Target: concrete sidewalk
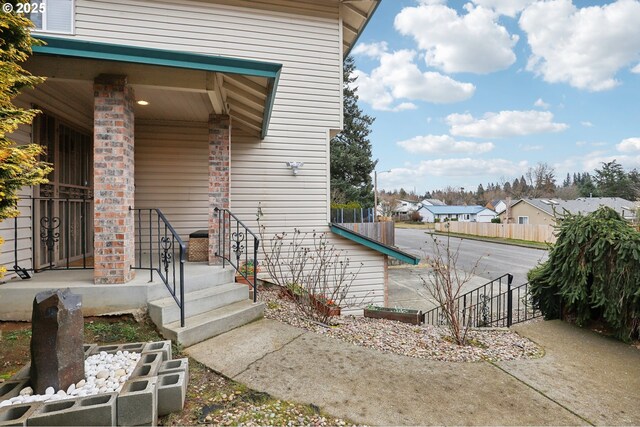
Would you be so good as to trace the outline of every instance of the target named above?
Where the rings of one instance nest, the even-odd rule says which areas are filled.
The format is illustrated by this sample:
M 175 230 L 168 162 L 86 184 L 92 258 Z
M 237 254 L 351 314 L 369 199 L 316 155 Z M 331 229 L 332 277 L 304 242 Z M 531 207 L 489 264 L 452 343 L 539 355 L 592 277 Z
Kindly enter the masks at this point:
M 426 424 L 469 425 L 531 425 L 640 424 L 640 352 L 628 346 L 560 322 L 542 322 L 518 328 L 522 334 L 543 345 L 548 355 L 541 359 L 498 363 L 447 363 L 381 353 L 308 332 L 271 320 L 264 319 L 186 349 L 189 355 L 213 369 L 256 390 L 266 392 L 282 399 L 314 404 L 333 415 L 372 425 L 422 425 Z

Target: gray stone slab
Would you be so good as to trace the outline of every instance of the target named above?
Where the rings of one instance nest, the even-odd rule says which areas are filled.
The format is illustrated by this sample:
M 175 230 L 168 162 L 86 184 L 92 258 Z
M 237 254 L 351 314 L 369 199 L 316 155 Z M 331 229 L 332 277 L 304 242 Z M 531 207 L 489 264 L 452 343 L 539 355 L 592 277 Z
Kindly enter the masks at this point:
M 415 425 L 436 424 L 459 425 L 572 425 L 583 424 L 582 420 L 514 378 L 488 363 L 445 363 L 382 353 L 311 333 L 306 333 L 276 352 L 270 353 L 233 378 L 256 390 L 267 392 L 279 398 L 316 404 L 333 415 L 372 425 Z M 248 337 L 245 346 L 250 347 L 253 341 Z
M 268 354 L 279 350 L 288 343 L 303 334 L 303 330 L 269 319 L 262 319 L 195 345 L 186 349 L 186 353 L 215 371 L 220 372 L 227 376 L 232 377 L 245 370 L 250 365 Z
M 499 362 L 498 366 L 595 424 L 600 425 L 640 425 L 640 351 L 633 347 L 590 331 L 559 321 L 547 321 L 518 326 L 514 328 L 520 334 L 529 338 L 543 347 L 546 353 L 544 358 L 531 360 Z

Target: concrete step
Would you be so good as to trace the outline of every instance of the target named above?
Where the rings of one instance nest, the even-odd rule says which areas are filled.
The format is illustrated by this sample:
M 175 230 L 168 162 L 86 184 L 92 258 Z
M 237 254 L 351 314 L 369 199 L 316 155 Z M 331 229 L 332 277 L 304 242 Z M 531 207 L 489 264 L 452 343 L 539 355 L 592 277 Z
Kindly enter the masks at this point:
M 264 309 L 264 303 L 253 303 L 247 299 L 222 307 L 185 319 L 185 327 L 180 327 L 180 321 L 169 323 L 160 327 L 161 332 L 164 337 L 187 347 L 215 336 L 219 335 L 263 317 Z
M 185 294 L 194 291 L 205 289 L 229 283 L 234 281 L 235 270 L 228 266 L 224 268 L 217 266 L 209 266 L 203 263 L 186 263 L 185 268 Z M 158 283 L 162 286 L 157 286 L 151 287 L 149 291 L 148 300 L 152 301 L 169 296 L 169 292 L 156 273 L 154 273 L 154 283 Z M 137 272 L 140 279 L 144 279 L 150 277 L 147 271 L 141 270 Z
M 191 317 L 229 304 L 248 299 L 249 295 L 249 287 L 243 284 L 229 283 L 219 285 L 215 285 L 205 289 L 187 292 L 184 296 L 185 318 Z M 148 303 L 148 311 L 152 321 L 158 325 L 163 325 L 180 320 L 180 309 L 173 298 L 169 296 Z

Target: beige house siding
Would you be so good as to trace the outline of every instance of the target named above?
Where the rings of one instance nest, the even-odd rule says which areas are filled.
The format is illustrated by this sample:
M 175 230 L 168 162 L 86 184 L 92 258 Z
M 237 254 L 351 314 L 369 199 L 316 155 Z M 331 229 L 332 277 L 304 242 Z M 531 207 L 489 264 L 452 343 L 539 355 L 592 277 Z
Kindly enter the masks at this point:
M 533 225 L 555 225 L 555 220 L 552 216 L 540 210 L 525 202 L 520 202 L 510 208 L 511 214 L 511 218 L 513 219 L 513 223 L 518 223 L 518 217 L 529 217 L 528 224 Z M 506 211 L 499 215 L 502 222 L 506 222 Z
M 290 232 L 296 227 L 304 231 L 328 232 L 329 206 L 329 136 L 342 126 L 342 41 L 339 3 L 291 0 L 152 1 L 104 0 L 76 0 L 75 36 L 54 35 L 83 40 L 241 58 L 280 63 L 282 67 L 267 137 L 263 140 L 232 130 L 231 159 L 231 210 L 256 231 L 256 215 L 259 204 L 264 215 L 261 222 L 269 233 Z M 191 127 L 177 124 L 136 123 L 136 207 L 161 207 L 183 237 L 200 227 L 205 215 L 207 145 L 199 143 L 204 123 L 195 123 Z M 380 304 L 384 302 L 384 264 L 382 255 L 339 237 L 332 238 L 338 247 L 347 250 L 354 267 L 364 263 L 353 292 Z M 305 162 L 298 176 L 294 176 L 285 164 L 289 161 Z

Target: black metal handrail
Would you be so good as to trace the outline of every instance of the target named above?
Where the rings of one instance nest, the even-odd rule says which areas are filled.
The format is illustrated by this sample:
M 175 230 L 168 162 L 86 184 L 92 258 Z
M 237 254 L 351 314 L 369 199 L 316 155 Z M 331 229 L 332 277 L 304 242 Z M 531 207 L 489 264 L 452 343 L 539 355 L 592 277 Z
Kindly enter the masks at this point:
M 218 251 L 214 254 L 222 259 L 224 268 L 227 261 L 249 284 L 253 290 L 253 302 L 257 302 L 257 290 L 258 250 L 260 241 L 257 235 L 253 232 L 239 219 L 231 212 L 227 208 L 216 208 L 214 209 L 218 216 L 218 230 L 219 234 L 218 245 Z M 249 236 L 253 237 L 253 258 L 249 260 L 249 248 L 245 246 L 249 244 Z M 251 274 L 249 271 L 249 265 L 253 266 Z M 241 260 L 244 254 L 244 264 L 241 264 Z
M 136 245 L 137 251 L 136 264 L 130 268 L 141 270 L 149 270 L 151 283 L 154 279 L 154 271 L 158 275 L 167 288 L 180 310 L 181 327 L 184 327 L 184 268 L 186 260 L 186 245 L 160 209 L 155 208 L 139 209 L 130 208 L 134 213 L 136 236 Z M 143 265 L 143 253 L 148 250 L 149 265 Z M 178 268 L 176 264 L 176 250 L 178 257 Z
M 17 273 L 23 280 L 31 277 L 28 271 L 90 269 L 94 268 L 91 257 L 93 251 L 91 247 L 93 227 L 89 227 L 89 209 L 94 199 L 86 197 L 22 197 L 19 208 L 29 210 L 13 218 L 14 256 L 13 268 L 7 270 Z M 19 230 L 21 229 L 30 229 L 30 242 L 41 242 L 40 251 L 36 250 L 35 243 L 31 247 L 31 266 L 20 266 L 19 249 Z
M 509 305 L 511 301 L 508 297 L 508 292 L 510 288 L 514 277 L 510 274 L 505 274 L 462 295 L 455 300 L 454 304 L 460 320 L 463 326 L 477 327 L 488 326 L 510 326 L 510 321 L 509 317 L 511 312 Z M 425 313 L 425 322 L 434 325 L 441 325 L 446 321 L 443 307 L 437 307 Z

